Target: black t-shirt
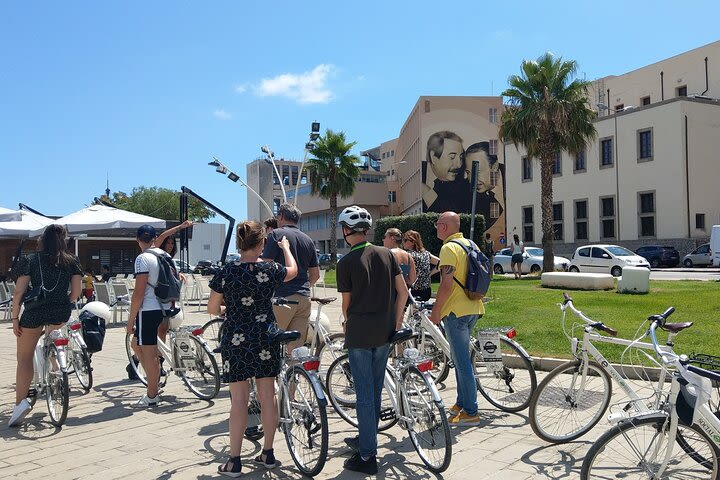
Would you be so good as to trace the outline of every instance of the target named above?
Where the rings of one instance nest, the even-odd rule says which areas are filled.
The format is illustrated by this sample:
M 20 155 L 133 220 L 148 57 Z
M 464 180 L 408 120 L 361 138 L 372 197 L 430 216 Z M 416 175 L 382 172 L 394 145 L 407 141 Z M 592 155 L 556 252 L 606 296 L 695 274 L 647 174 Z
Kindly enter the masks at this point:
M 287 297 L 294 294 L 298 294 L 306 296 L 310 296 L 310 289 L 308 272 L 309 268 L 318 266 L 318 260 L 313 240 L 294 225 L 287 225 L 280 228 L 274 229 L 268 236 L 264 250 L 261 256 L 264 259 L 270 259 L 285 266 L 284 255 L 283 251 L 279 248 L 278 243 L 284 236 L 288 239 L 291 252 L 297 264 L 298 274 L 293 280 L 281 284 L 276 291 L 277 296 Z
M 364 248 L 356 246 L 337 263 L 336 279 L 339 292 L 348 292 L 352 294 L 347 314 L 345 344 L 347 348 L 371 348 L 387 344 L 395 329 L 395 305 L 396 293 L 394 282 L 397 275 L 402 274 L 392 253 L 389 249 L 368 244 Z

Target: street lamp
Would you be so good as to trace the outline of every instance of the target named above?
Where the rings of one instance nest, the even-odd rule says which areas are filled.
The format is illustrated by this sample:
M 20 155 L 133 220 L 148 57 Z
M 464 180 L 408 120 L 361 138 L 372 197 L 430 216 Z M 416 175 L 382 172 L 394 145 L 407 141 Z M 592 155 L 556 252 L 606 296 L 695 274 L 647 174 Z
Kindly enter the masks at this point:
M 315 121 L 311 125 L 311 132 L 309 135 L 309 142 L 305 146 L 305 150 L 303 160 L 301 164 L 298 176 L 293 200 L 293 204 L 297 206 L 298 190 L 299 192 L 300 181 L 302 177 L 302 172 L 310 150 L 315 146 L 313 142 L 319 139 L 320 135 L 320 123 Z
M 275 163 L 274 152 L 267 146 L 269 145 L 265 145 L 261 147 L 261 152 L 267 154 L 267 159 L 263 159 L 273 167 L 276 175 L 278 179 L 281 190 L 283 197 L 283 202 L 285 203 L 287 202 L 287 198 L 283 180 Z
M 246 187 L 251 193 L 255 195 L 262 204 L 268 211 L 273 218 L 274 214 L 270 207 L 260 195 L 245 182 L 234 172 L 230 170 L 227 166 L 221 163 L 217 158 L 213 156 L 213 160 L 207 164 L 210 166 L 216 167 L 216 173 L 227 174 L 227 178 L 234 182 L 240 182 L 240 184 Z

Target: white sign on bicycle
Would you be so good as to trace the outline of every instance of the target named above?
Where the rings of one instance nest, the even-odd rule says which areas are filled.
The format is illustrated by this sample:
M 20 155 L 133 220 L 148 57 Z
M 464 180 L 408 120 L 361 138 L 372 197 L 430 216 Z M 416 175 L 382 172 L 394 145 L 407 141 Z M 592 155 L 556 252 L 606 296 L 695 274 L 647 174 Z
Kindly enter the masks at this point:
M 481 353 L 484 362 L 502 362 L 502 356 L 500 346 L 500 332 L 496 331 L 486 331 L 480 330 L 477 335 L 480 347 L 481 347 Z

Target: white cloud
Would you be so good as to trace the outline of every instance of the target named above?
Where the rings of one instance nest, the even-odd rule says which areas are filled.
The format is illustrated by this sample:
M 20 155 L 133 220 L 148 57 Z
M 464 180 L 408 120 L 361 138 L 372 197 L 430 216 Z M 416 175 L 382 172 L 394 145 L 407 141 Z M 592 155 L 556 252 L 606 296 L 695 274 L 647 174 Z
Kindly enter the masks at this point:
M 288 73 L 282 74 L 272 78 L 262 79 L 260 85 L 255 90 L 258 96 L 284 96 L 294 100 L 301 104 L 328 103 L 334 96 L 332 91 L 328 88 L 327 83 L 328 77 L 334 74 L 336 68 L 332 65 L 326 64 L 320 64 L 312 70 L 298 74 Z
M 241 94 L 245 93 L 247 91 L 248 85 L 246 84 L 241 84 L 236 87 L 235 90 L 236 93 Z
M 213 115 L 217 118 L 221 120 L 228 120 L 232 119 L 232 114 L 222 109 L 218 109 L 214 110 Z

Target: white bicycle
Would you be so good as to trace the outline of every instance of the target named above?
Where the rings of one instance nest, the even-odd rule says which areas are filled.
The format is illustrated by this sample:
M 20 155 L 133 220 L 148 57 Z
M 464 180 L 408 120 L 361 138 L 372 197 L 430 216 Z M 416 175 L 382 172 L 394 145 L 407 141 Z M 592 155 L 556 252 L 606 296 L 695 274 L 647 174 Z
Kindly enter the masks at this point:
M 69 388 L 66 355 L 66 347 L 69 341 L 59 328 L 46 333 L 38 342 L 33 358 L 34 374 L 30 389 L 28 393 L 28 399 L 31 405 L 35 404 L 38 396 L 45 395 L 49 414 L 52 424 L 59 427 L 65 423 L 69 405 Z
M 70 319 L 61 329 L 63 334 L 69 341 L 66 350 L 67 364 L 72 367 L 69 373 L 75 373 L 78 380 L 85 393 L 89 392 L 93 384 L 93 378 L 90 355 L 87 351 L 87 347 L 82 334 L 82 324 L 80 319 Z

